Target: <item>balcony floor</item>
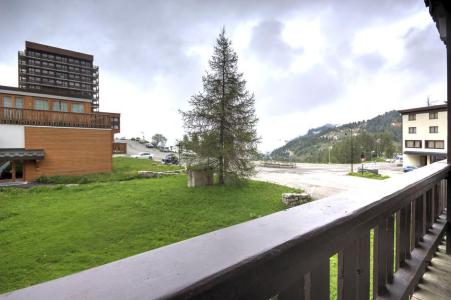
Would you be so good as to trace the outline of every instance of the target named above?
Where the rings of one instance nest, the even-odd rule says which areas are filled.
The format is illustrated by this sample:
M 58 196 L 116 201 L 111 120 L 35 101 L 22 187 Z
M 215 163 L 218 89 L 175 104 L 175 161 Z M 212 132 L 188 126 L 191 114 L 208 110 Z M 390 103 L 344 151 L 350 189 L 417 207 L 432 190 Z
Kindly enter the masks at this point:
M 436 254 L 432 260 L 431 265 L 427 268 L 427 272 L 425 273 L 421 282 L 413 295 L 412 300 L 447 300 L 451 299 L 451 255 L 446 255 L 445 250 L 445 244 L 443 240 Z

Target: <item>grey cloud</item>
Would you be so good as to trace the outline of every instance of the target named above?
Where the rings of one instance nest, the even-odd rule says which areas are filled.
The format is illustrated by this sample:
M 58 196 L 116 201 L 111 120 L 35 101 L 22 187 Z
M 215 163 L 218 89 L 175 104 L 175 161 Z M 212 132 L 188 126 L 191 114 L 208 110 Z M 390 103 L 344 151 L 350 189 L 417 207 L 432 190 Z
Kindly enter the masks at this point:
M 323 66 L 319 65 L 304 73 L 295 75 L 278 80 L 273 80 L 270 85 L 265 88 L 261 91 L 262 95 L 267 98 L 272 99 L 268 113 L 272 115 L 279 115 L 289 113 L 293 113 L 301 111 L 307 111 L 313 108 L 335 101 L 341 94 L 344 90 L 344 85 L 341 76 L 332 73 Z M 257 99 L 260 94 L 256 94 Z
M 7 29 L 1 31 L 2 47 L 0 62 L 16 64 L 17 52 L 23 45 L 25 39 L 94 54 L 96 62 L 102 69 L 115 73 L 139 85 L 149 85 L 154 77 L 163 75 L 174 79 L 174 89 L 180 93 L 180 102 L 185 102 L 188 97 L 199 89 L 200 77 L 203 73 L 202 62 L 209 58 L 188 56 L 185 51 L 192 45 L 212 45 L 222 26 L 232 29 L 244 21 L 259 21 L 253 32 L 249 54 L 259 56 L 261 63 L 284 67 L 288 66 L 292 59 L 301 52 L 286 45 L 282 39 L 283 20 L 287 17 L 299 16 L 320 17 L 322 30 L 327 40 L 324 61 L 305 74 L 295 75 L 287 79 L 268 82 L 268 87 L 255 93 L 274 99 L 274 113 L 306 109 L 335 100 L 342 93 L 342 87 L 350 77 L 377 70 L 384 62 L 376 53 L 354 58 L 362 70 L 350 75 L 342 65 L 343 58 L 350 55 L 349 46 L 355 33 L 358 29 L 382 20 L 389 22 L 421 10 L 427 13 L 422 0 L 348 0 L 344 1 L 328 0 L 238 0 L 220 1 L 202 0 L 180 1 L 121 1 L 117 0 L 87 1 L 42 0 L 38 1 L 10 0 L 0 0 L 0 28 Z M 441 73 L 440 61 L 435 59 L 439 52 L 433 46 L 432 36 L 427 32 L 412 32 L 406 39 L 408 45 L 405 67 L 416 71 L 427 70 L 428 75 Z M 331 71 L 341 75 L 339 80 Z M 424 38 L 425 44 L 419 42 Z
M 274 20 L 266 20 L 261 22 L 253 28 L 252 38 L 249 49 L 261 59 L 272 64 L 276 64 L 280 67 L 285 68 L 289 66 L 295 55 L 302 54 L 302 49 L 296 49 L 292 48 L 283 41 L 282 37 L 283 25 L 280 21 Z
M 402 64 L 401 63 L 400 68 L 413 72 L 415 72 L 422 77 L 428 80 L 433 80 L 441 77 L 442 78 L 446 76 L 446 48 L 440 40 L 436 27 L 432 24 L 421 30 L 411 29 L 404 38 L 405 42 L 405 57 Z
M 373 73 L 377 71 L 384 66 L 384 65 L 386 61 L 384 57 L 379 54 L 375 52 L 358 56 L 355 60 L 357 64 L 358 68 L 363 68 L 363 71 Z

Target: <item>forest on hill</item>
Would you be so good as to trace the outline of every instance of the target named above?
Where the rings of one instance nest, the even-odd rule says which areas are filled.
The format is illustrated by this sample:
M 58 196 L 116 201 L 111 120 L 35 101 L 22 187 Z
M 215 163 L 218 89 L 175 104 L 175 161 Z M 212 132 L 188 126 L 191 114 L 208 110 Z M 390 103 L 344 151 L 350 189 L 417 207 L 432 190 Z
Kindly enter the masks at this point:
M 338 126 L 327 124 L 320 127 L 311 129 L 304 135 L 298 137 L 290 141 L 282 147 L 276 149 L 269 154 L 270 158 L 276 160 L 287 160 L 301 162 L 324 163 L 350 163 L 352 158 L 352 162 L 360 162 L 361 156 L 363 156 L 368 160 L 388 158 L 392 158 L 394 154 L 401 151 L 401 115 L 396 111 L 390 111 L 369 120 L 350 123 Z

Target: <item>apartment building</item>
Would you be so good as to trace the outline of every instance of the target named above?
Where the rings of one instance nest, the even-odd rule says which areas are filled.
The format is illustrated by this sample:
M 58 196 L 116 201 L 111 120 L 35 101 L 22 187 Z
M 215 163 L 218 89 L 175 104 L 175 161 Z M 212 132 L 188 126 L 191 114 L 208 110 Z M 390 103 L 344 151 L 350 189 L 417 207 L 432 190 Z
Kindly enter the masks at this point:
M 26 41 L 25 44 L 25 51 L 18 51 L 18 85 L 20 89 L 32 90 L 45 93 L 49 92 L 67 96 L 80 97 L 91 100 L 91 107 L 93 111 L 98 111 L 99 107 L 99 71 L 98 66 L 93 65 L 93 55 L 87 54 Z
M 86 69 L 93 70 L 93 55 L 27 42 L 25 53 L 19 53 L 19 87 L 0 86 L 0 182 L 21 180 L 26 181 L 32 181 L 42 176 L 67 175 L 79 175 L 97 172 L 111 172 L 114 134 L 120 132 L 120 113 L 98 112 L 98 95 L 94 97 L 98 88 L 91 87 L 98 85 L 98 79 L 91 74 L 89 80 L 93 83 L 88 83 L 90 89 L 73 89 L 71 84 L 61 87 L 57 81 L 60 72 L 55 61 L 61 61 L 61 65 L 69 66 L 73 64 L 76 57 L 81 65 L 86 65 L 86 60 L 90 63 Z M 30 58 L 39 56 L 40 66 L 38 69 Z M 69 77 L 71 70 L 62 73 L 67 75 L 66 82 L 78 82 Z M 44 78 L 52 78 L 52 82 L 43 81 Z M 53 65 L 43 64 L 52 61 Z M 40 82 L 35 82 L 37 78 L 41 78 Z M 52 70 L 53 73 L 43 73 Z
M 403 160 L 403 166 L 414 166 L 418 167 L 426 165 L 442 159 L 446 159 L 447 155 L 447 104 L 407 109 L 398 111 L 402 114 Z

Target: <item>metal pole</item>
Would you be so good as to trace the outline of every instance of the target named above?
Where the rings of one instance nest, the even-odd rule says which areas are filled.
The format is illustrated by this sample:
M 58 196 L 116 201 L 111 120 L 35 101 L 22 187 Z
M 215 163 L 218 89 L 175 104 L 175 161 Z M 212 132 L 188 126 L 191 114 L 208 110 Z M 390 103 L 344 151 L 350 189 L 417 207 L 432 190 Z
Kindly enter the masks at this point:
M 451 162 L 450 149 L 451 151 L 451 119 L 450 115 L 451 109 L 451 46 L 450 44 L 451 40 L 450 36 L 451 32 L 451 24 L 450 15 L 447 11 L 447 22 L 446 29 L 447 33 L 446 37 L 447 61 L 447 161 L 449 165 Z M 451 255 L 451 181 L 450 174 L 448 174 L 447 195 L 447 220 L 446 243 L 446 253 Z
M 353 173 L 353 141 L 352 132 L 352 128 L 350 128 L 351 144 L 351 173 Z
M 331 148 L 330 147 L 328 148 L 329 152 L 328 158 L 328 162 L 330 165 L 330 154 Z

